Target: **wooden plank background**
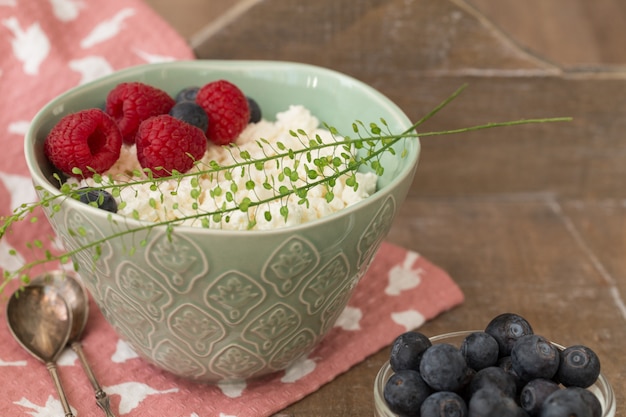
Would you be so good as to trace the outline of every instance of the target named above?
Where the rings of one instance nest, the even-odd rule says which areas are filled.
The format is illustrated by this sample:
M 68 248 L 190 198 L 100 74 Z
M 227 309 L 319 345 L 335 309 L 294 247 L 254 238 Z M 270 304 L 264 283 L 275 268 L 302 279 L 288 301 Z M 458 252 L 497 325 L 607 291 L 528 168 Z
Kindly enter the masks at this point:
M 626 355 L 622 354 L 626 341 L 626 188 L 623 184 L 626 173 L 626 49 L 621 46 L 626 33 L 626 2 L 619 0 L 322 0 L 311 2 L 289 0 L 179 0 L 148 0 L 192 45 L 201 59 L 273 59 L 306 62 L 339 70 L 373 85 L 401 106 L 416 121 L 459 86 L 468 83 L 467 92 L 423 127 L 429 130 L 449 129 L 481 123 L 532 117 L 573 116 L 574 122 L 520 127 L 425 139 L 415 183 L 390 233 L 389 241 L 415 250 L 449 272 L 467 296 L 463 305 L 426 324 L 422 329 L 427 335 L 481 326 L 501 311 L 518 311 L 535 324 L 535 330 L 565 344 L 584 343 L 592 345 L 608 365 L 604 369 L 617 394 L 618 417 L 626 417 Z M 276 417 L 355 416 L 372 415 L 372 378 L 389 353 L 385 349 L 310 396 L 279 413 Z

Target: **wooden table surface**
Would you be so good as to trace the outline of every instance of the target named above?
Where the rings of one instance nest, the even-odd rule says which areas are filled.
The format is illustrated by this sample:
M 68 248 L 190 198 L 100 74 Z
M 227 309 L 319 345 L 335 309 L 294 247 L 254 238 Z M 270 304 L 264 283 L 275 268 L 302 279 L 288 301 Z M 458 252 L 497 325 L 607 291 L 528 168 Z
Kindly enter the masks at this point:
M 465 303 L 426 324 L 420 329 L 428 335 L 483 326 L 495 315 L 509 310 L 524 315 L 534 324 L 535 331 L 565 344 L 584 343 L 596 349 L 617 395 L 617 416 L 626 417 L 626 303 L 626 133 L 626 48 L 622 48 L 626 7 L 617 0 L 527 0 L 321 0 L 300 3 L 293 0 L 225 0 L 168 2 L 151 0 L 151 4 L 187 38 L 201 59 L 266 59 L 299 61 L 336 69 L 369 83 L 398 103 L 413 120 L 418 119 L 465 82 L 469 86 L 462 96 L 424 126 L 424 130 L 449 129 L 488 122 L 537 117 L 572 116 L 573 122 L 499 129 L 452 136 L 424 138 L 421 158 L 414 184 L 387 239 L 418 252 L 450 273 L 466 295 Z M 372 379 L 389 352 L 387 348 L 276 416 L 365 416 L 373 414 Z

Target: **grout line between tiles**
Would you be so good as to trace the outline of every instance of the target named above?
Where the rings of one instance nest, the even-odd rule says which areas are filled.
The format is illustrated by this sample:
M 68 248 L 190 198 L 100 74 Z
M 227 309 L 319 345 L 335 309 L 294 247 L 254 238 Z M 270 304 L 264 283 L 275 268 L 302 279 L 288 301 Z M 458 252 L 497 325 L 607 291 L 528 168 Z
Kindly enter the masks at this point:
M 195 50 L 197 48 L 222 29 L 230 24 L 258 3 L 262 2 L 264 0 L 240 0 L 220 16 L 202 28 L 197 33 L 190 37 L 189 42 L 191 48 Z
M 617 285 L 617 283 L 613 276 L 609 273 L 600 260 L 587 244 L 575 225 L 569 217 L 563 212 L 560 204 L 554 199 L 548 199 L 547 203 L 553 211 L 563 222 L 567 230 L 572 237 L 588 258 L 596 270 L 608 285 L 610 293 L 615 305 L 621 313 L 623 319 L 626 320 L 626 305 Z

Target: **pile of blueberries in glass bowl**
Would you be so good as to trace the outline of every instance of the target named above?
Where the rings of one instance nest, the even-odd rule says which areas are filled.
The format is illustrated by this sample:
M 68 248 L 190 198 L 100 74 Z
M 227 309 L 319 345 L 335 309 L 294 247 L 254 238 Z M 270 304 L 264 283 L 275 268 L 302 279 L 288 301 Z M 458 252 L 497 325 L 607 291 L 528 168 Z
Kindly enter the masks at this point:
M 496 317 L 482 330 L 459 331 L 429 338 L 420 332 L 410 331 L 399 335 L 392 345 L 389 361 L 381 369 L 376 378 L 374 389 L 376 415 L 380 417 L 402 416 L 411 417 L 481 417 L 485 416 L 512 417 L 609 417 L 615 415 L 615 400 L 613 390 L 600 370 L 600 360 L 593 350 L 583 345 L 561 346 L 535 333 L 526 319 L 514 313 L 505 313 Z

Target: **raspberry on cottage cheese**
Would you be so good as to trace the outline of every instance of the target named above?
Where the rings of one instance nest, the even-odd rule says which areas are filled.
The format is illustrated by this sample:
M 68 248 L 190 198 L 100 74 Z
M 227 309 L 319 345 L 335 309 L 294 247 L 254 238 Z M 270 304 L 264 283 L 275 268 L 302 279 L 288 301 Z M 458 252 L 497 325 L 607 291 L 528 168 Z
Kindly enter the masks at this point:
M 210 173 L 160 181 L 156 190 L 150 183 L 122 187 L 118 200 L 123 203 L 117 213 L 129 216 L 138 215 L 140 219 L 158 222 L 168 220 L 181 219 L 181 224 L 191 226 L 203 226 L 198 214 L 215 212 L 221 209 L 235 207 L 235 203 L 247 197 L 252 201 L 272 200 L 243 212 L 238 209 L 223 215 L 219 221 L 210 220 L 209 227 L 236 230 L 264 230 L 300 224 L 327 216 L 369 196 L 375 192 L 377 177 L 374 173 L 357 173 L 358 190 L 346 185 L 347 176 L 340 177 L 332 189 L 334 197 L 329 203 L 326 199 L 327 189 L 325 185 L 318 185 L 310 189 L 307 196 L 308 204 L 298 204 L 299 197 L 292 195 L 281 202 L 272 198 L 281 184 L 279 180 L 282 170 L 287 166 L 298 171 L 299 179 L 294 184 L 304 185 L 305 172 L 302 160 L 298 167 L 294 167 L 294 160 L 282 157 L 279 167 L 276 161 L 267 161 L 261 171 L 254 166 L 239 167 L 230 171 L 230 179 L 223 173 Z M 292 105 L 285 111 L 277 114 L 275 122 L 264 120 L 249 124 L 239 136 L 233 146 L 209 146 L 203 158 L 191 171 L 208 170 L 212 160 L 221 166 L 229 166 L 242 161 L 241 152 L 247 152 L 254 161 L 279 153 L 278 142 L 284 144 L 287 149 L 299 150 L 305 147 L 301 139 L 291 136 L 290 131 L 302 130 L 311 138 L 318 136 L 325 142 L 336 141 L 328 130 L 320 128 L 318 120 L 304 106 Z M 135 145 L 124 145 L 119 159 L 102 177 L 119 184 L 138 180 L 131 175 L 142 170 L 137 160 Z M 333 147 L 311 151 L 314 158 L 333 154 Z M 92 179 L 81 180 L 81 186 L 97 186 Z M 262 185 L 272 178 L 274 190 L 268 190 Z M 280 213 L 282 206 L 288 206 L 289 213 L 286 219 Z M 293 189 L 289 178 L 282 183 Z M 263 146 L 259 145 L 260 138 L 267 142 Z M 226 197 L 229 190 L 234 198 Z M 255 184 L 254 188 L 247 187 L 251 182 Z M 266 212 L 272 213 L 268 220 Z

